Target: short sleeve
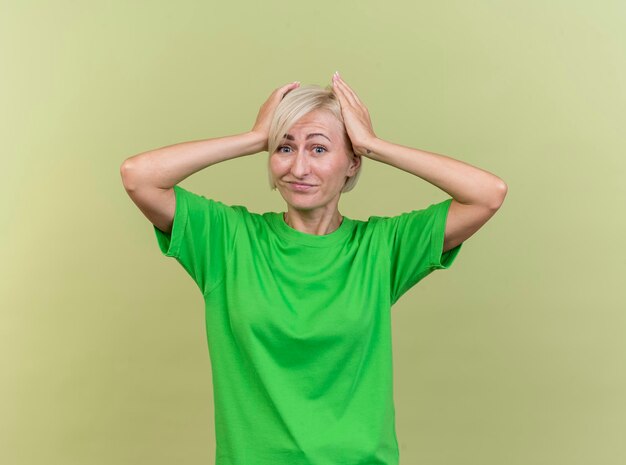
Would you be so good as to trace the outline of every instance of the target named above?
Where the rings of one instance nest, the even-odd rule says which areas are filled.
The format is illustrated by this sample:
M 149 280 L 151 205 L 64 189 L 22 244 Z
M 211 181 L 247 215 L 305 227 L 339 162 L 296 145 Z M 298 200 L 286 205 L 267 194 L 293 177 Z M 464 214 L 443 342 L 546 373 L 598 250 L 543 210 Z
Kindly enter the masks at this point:
M 387 217 L 382 219 L 383 230 L 387 236 L 386 240 L 389 245 L 389 250 L 391 281 L 390 285 L 391 299 L 392 305 L 413 286 L 433 271 L 439 269 L 446 269 L 450 267 L 461 249 L 462 243 L 442 254 L 447 216 L 452 199 L 450 198 L 437 204 L 432 204 L 426 209 L 416 210 L 392 217 Z
M 163 255 L 175 258 L 196 283 L 204 295 L 209 292 L 220 282 L 224 275 L 228 261 L 234 246 L 234 240 L 240 220 L 240 216 L 236 208 L 191 192 L 175 184 L 174 189 L 176 201 L 175 213 L 171 233 L 166 233 L 153 225 L 159 247 Z

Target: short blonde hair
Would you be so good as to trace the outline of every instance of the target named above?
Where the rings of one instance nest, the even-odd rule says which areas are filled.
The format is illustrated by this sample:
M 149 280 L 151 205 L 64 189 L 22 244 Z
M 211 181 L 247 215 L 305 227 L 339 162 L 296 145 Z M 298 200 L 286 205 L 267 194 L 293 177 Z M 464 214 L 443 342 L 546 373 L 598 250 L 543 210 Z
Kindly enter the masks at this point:
M 288 92 L 277 106 L 269 129 L 268 144 L 268 173 L 270 189 L 277 189 L 273 181 L 270 166 L 270 158 L 284 138 L 284 136 L 294 123 L 309 112 L 316 110 L 326 110 L 333 114 L 342 126 L 346 151 L 351 157 L 355 157 L 350 139 L 346 131 L 339 102 L 331 86 L 322 87 L 314 84 L 300 86 Z M 353 189 L 357 182 L 363 164 L 361 159 L 361 163 L 353 176 L 348 177 L 341 192 L 347 192 Z

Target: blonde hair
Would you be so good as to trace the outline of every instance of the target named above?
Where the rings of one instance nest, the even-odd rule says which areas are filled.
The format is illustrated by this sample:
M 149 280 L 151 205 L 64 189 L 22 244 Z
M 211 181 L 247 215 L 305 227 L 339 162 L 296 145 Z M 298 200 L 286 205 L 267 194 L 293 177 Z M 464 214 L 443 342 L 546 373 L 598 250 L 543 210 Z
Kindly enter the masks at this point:
M 350 139 L 346 131 L 339 102 L 330 85 L 325 88 L 314 84 L 300 86 L 288 92 L 277 106 L 269 129 L 268 142 L 268 174 L 270 189 L 276 189 L 276 185 L 273 180 L 270 167 L 270 159 L 287 132 L 295 122 L 308 113 L 315 110 L 326 110 L 333 114 L 342 126 L 346 151 L 350 157 L 355 157 Z M 362 161 L 354 175 L 348 177 L 341 192 L 347 192 L 353 189 L 356 184 L 360 174 L 362 165 Z

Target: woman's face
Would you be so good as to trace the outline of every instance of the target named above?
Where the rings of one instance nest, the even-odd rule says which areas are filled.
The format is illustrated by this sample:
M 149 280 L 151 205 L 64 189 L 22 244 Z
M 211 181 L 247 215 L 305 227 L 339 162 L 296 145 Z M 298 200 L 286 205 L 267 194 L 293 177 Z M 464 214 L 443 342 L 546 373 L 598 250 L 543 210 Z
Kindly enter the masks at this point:
M 277 188 L 287 203 L 295 209 L 304 210 L 312 210 L 330 206 L 335 209 L 347 176 L 354 175 L 360 163 L 360 157 L 354 157 L 346 152 L 346 149 L 342 124 L 333 114 L 325 110 L 314 110 L 301 118 L 293 125 L 270 158 L 270 170 Z

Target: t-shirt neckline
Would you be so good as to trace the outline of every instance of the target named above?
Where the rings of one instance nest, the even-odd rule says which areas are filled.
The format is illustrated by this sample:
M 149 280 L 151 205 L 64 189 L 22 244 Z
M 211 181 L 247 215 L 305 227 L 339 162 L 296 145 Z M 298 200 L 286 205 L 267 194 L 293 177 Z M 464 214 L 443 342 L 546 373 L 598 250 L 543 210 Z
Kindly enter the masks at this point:
M 338 244 L 346 239 L 350 234 L 353 228 L 353 221 L 344 215 L 341 223 L 339 227 L 331 233 L 323 235 L 318 235 L 301 232 L 293 228 L 286 223 L 283 216 L 284 212 L 273 212 L 270 216 L 271 224 L 276 233 L 281 237 L 287 241 L 309 246 L 318 247 L 326 247 Z

